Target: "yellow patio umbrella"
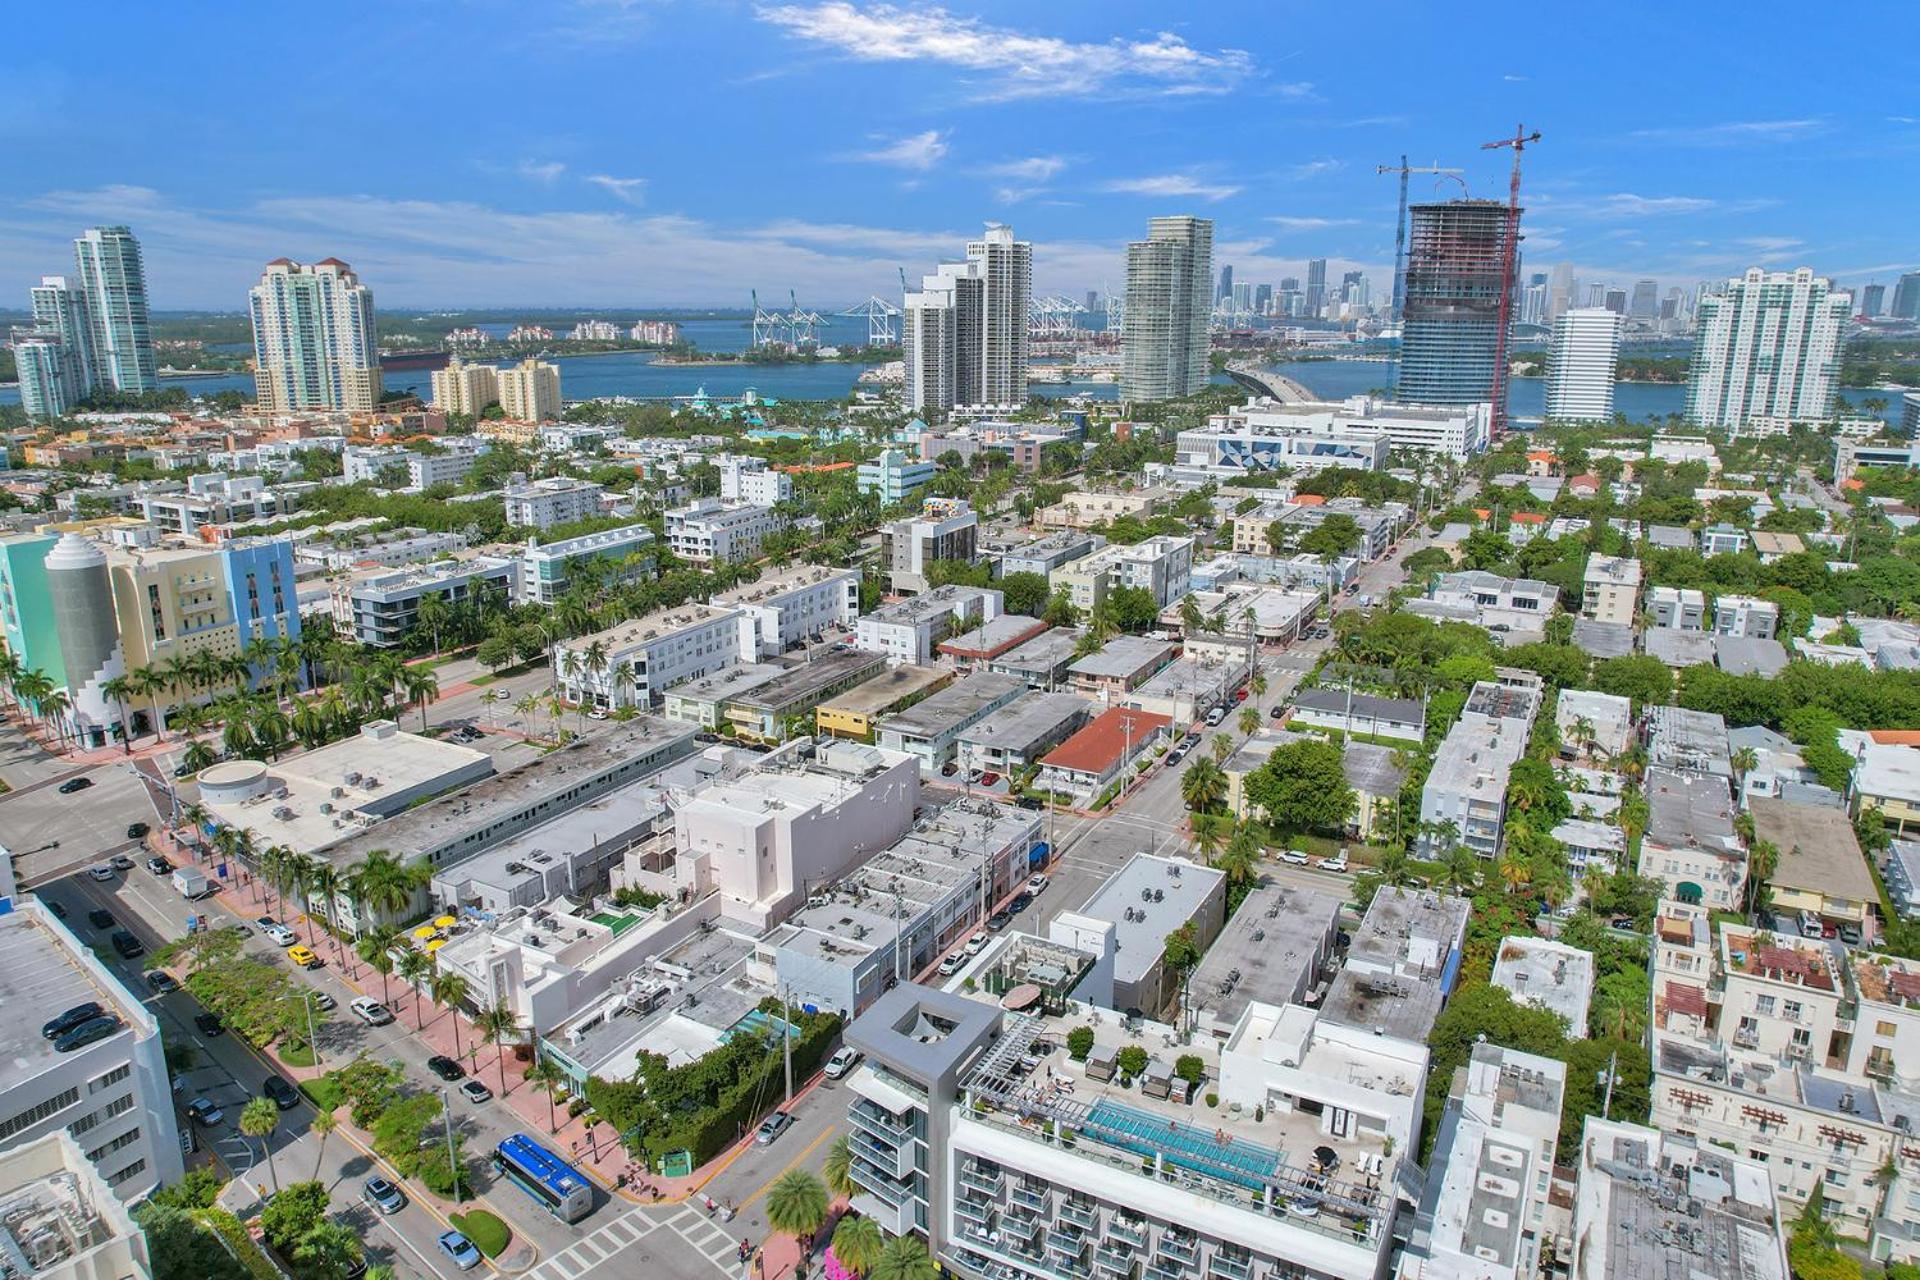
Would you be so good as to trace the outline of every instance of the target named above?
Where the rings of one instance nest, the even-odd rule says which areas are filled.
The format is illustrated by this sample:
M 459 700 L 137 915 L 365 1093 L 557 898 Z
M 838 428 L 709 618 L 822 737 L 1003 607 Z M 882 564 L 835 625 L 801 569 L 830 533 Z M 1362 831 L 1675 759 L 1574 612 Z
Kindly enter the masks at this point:
M 412 936 L 417 940 L 424 940 L 436 937 L 437 931 L 432 925 L 421 925 L 412 931 Z
M 435 928 L 440 929 L 449 929 L 454 927 L 457 923 L 456 917 L 448 915 L 444 915 L 437 918 L 432 922 Z
M 448 940 L 443 938 L 436 938 L 426 944 L 424 950 L 429 954 L 433 954 L 446 945 Z

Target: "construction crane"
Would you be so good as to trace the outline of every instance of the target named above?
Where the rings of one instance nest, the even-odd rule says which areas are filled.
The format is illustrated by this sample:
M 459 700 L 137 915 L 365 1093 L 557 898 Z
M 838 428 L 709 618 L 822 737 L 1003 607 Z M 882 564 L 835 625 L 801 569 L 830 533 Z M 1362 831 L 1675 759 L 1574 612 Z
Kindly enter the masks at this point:
M 1408 198 L 1408 175 L 1416 172 L 1452 178 L 1461 183 L 1463 195 L 1467 192 L 1462 169 L 1440 167 L 1436 165 L 1415 167 L 1409 166 L 1404 154 L 1398 166 L 1376 166 L 1376 173 L 1380 175 L 1395 173 L 1400 175 L 1393 289 L 1391 303 L 1391 320 L 1397 324 L 1403 319 L 1406 263 L 1405 250 Z
M 1528 146 L 1541 140 L 1540 131 L 1528 134 L 1522 124 L 1517 126 L 1514 136 L 1482 144 L 1482 150 L 1511 148 L 1513 153 L 1502 267 L 1502 278 L 1493 369 L 1491 435 L 1496 441 L 1503 435 L 1507 418 L 1508 356 L 1513 295 L 1516 269 L 1522 156 Z

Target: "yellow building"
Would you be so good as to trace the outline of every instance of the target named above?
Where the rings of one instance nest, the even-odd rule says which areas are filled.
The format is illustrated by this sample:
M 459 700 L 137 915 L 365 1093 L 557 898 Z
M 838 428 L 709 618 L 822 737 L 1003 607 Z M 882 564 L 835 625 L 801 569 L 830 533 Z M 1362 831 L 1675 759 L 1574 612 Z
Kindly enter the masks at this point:
M 816 710 L 816 727 L 819 734 L 870 742 L 878 720 L 912 705 L 949 684 L 956 674 L 951 670 L 909 665 L 894 668 L 820 705 Z
M 227 589 L 222 553 L 216 548 L 160 547 L 156 548 L 117 548 L 109 550 L 109 574 L 126 667 L 129 672 L 208 650 L 223 658 L 239 653 L 241 645 Z

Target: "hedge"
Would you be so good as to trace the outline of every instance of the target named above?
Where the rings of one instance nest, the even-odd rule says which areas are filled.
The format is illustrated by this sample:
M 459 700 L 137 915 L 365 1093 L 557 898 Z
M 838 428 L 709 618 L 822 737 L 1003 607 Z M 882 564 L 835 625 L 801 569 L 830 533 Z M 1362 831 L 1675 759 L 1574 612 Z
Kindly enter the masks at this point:
M 511 1230 L 498 1216 L 484 1209 L 476 1209 L 465 1214 L 450 1214 L 449 1219 L 453 1226 L 467 1236 L 486 1257 L 493 1258 L 504 1252 L 511 1240 Z

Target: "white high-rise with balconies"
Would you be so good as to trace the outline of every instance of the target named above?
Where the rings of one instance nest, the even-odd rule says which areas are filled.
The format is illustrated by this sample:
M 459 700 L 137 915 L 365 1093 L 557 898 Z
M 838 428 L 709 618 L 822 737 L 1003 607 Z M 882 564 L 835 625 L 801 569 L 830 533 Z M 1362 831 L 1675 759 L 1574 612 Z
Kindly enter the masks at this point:
M 1546 391 L 1546 417 L 1564 421 L 1594 421 L 1611 419 L 1623 318 L 1604 308 L 1577 308 L 1564 311 L 1554 323 Z
M 140 245 L 127 226 L 105 226 L 90 228 L 74 241 L 78 279 L 91 329 L 92 382 L 123 392 L 145 392 L 158 390 L 157 369 L 152 345 L 148 302 Z
M 1032 243 L 1015 240 L 1009 227 L 991 223 L 982 239 L 968 242 L 965 263 L 943 264 L 923 279 L 922 290 L 905 295 L 903 320 L 906 406 L 912 412 L 939 412 L 959 406 L 1016 406 L 1026 402 L 1032 267 Z
M 1210 372 L 1208 353 L 1213 225 L 1211 220 L 1185 216 L 1151 218 L 1148 239 L 1129 244 L 1127 260 L 1127 304 L 1123 321 L 1122 346 L 1123 357 L 1122 396 L 1129 401 L 1154 401 L 1195 394 L 1206 385 Z
M 1831 413 L 1837 381 L 1843 335 L 1851 313 L 1851 295 L 1833 289 L 1830 281 L 1803 267 L 1789 273 L 1752 269 L 1698 300 L 1696 337 L 1690 366 L 1686 414 L 1697 427 L 1738 429 L 1751 417 L 1768 417 L 1794 421 L 1824 421 Z
M 283 257 L 269 262 L 258 284 L 249 292 L 256 361 L 255 382 L 259 407 L 270 412 L 321 409 L 372 412 L 382 393 L 373 297 L 346 263 L 332 257 L 308 266 Z

